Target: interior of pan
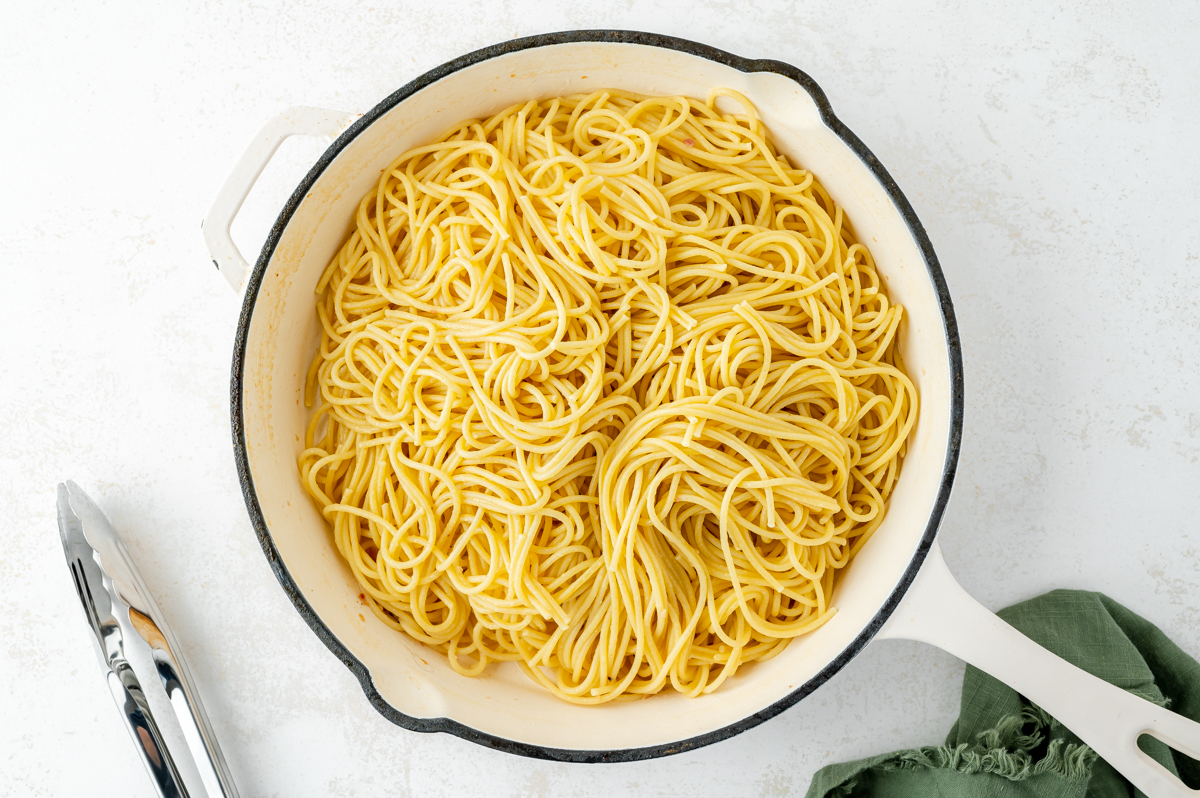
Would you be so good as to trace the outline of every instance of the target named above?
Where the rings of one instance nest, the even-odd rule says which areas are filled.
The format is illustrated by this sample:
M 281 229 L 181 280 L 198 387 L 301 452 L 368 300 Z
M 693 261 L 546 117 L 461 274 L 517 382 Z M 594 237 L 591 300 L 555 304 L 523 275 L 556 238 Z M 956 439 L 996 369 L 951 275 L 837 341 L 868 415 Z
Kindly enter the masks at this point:
M 743 62 L 721 54 L 726 63 L 676 47 L 612 40 L 541 42 L 450 65 L 387 100 L 336 143 L 281 217 L 252 278 L 235 363 L 235 425 L 250 511 L 282 583 L 313 628 L 358 673 L 375 705 L 396 723 L 420 730 L 444 729 L 522 753 L 586 759 L 610 758 L 601 751 L 666 753 L 755 724 L 812 689 L 843 664 L 869 638 L 912 575 L 910 566 L 931 540 L 945 498 L 958 413 L 944 311 L 949 310 L 916 234 L 878 173 L 822 118 L 820 105 L 792 75 L 750 70 L 781 67 Z M 460 119 L 490 114 L 516 102 L 614 86 L 650 95 L 686 95 L 702 99 L 714 85 L 735 88 L 754 102 L 781 150 L 821 179 L 873 253 L 892 299 L 909 309 L 902 335 L 903 358 L 921 396 L 919 421 L 885 522 L 847 571 L 835 597 L 837 616 L 815 633 L 792 642 L 780 657 L 746 667 L 715 693 L 696 700 L 666 692 L 648 700 L 585 708 L 564 703 L 530 682 L 512 665 L 496 666 L 475 679 L 455 675 L 441 655 L 386 627 L 358 602 L 359 588 L 336 551 L 324 521 L 299 485 L 296 463 L 308 414 L 302 403 L 302 380 L 319 341 L 313 290 L 317 278 L 349 232 L 357 203 L 397 154 L 429 140 Z

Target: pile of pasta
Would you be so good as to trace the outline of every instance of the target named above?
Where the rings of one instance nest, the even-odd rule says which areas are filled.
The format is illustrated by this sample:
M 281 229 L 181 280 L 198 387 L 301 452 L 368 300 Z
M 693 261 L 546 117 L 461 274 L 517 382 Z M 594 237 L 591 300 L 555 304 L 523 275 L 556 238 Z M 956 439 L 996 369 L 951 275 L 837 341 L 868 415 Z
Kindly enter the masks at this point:
M 903 307 L 890 303 L 870 254 L 816 178 L 777 152 L 750 102 L 735 92 L 717 88 L 702 102 L 684 97 L 648 98 L 615 90 L 517 104 L 487 119 L 470 119 L 394 160 L 358 207 L 355 228 L 319 280 L 316 308 L 324 334 L 305 386 L 312 415 L 298 469 L 372 610 L 384 623 L 445 654 L 456 672 L 477 676 L 493 662 L 516 661 L 528 676 L 566 701 L 593 704 L 675 690 L 692 697 L 712 692 L 746 663 L 767 659 L 829 619 L 836 577 L 881 524 L 917 414 L 917 395 L 896 351 Z

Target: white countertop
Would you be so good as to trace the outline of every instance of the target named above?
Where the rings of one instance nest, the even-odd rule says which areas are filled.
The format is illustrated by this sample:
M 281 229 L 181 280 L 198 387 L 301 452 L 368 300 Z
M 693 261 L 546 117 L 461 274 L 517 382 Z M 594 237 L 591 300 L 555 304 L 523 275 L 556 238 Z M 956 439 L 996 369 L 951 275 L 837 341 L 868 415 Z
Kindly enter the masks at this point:
M 1192 655 L 1200 655 L 1200 124 L 1200 9 L 1153 1 L 1122 9 L 1089 4 L 866 3 L 677 2 L 444 4 L 438 12 L 388 3 L 208 2 L 188 12 L 169 4 L 18 4 L 5 9 L 0 51 L 4 173 L 0 185 L 0 672 L 0 794 L 7 796 L 149 796 L 152 792 L 99 674 L 58 543 L 53 484 L 72 477 L 95 497 L 117 525 L 187 652 L 243 796 L 415 796 L 802 795 L 817 767 L 903 746 L 940 743 L 957 712 L 961 663 L 917 643 L 876 642 L 813 695 L 767 724 L 709 748 L 660 760 L 620 765 L 567 765 L 509 757 L 446 735 L 415 734 L 390 725 L 369 706 L 353 677 L 310 632 L 279 588 L 251 530 L 234 470 L 227 388 L 238 301 L 206 256 L 198 226 L 214 193 L 251 135 L 274 112 L 295 103 L 362 112 L 419 74 L 464 52 L 521 35 L 570 28 L 634 28 L 678 35 L 745 55 L 789 61 L 817 79 L 839 115 L 889 168 L 928 229 L 954 298 L 964 347 L 967 406 L 961 465 L 940 542 L 963 586 L 993 610 L 1059 586 L 1103 591 L 1155 622 Z M 252 196 L 234 233 L 245 252 L 257 252 L 274 215 L 322 144 L 291 140 Z

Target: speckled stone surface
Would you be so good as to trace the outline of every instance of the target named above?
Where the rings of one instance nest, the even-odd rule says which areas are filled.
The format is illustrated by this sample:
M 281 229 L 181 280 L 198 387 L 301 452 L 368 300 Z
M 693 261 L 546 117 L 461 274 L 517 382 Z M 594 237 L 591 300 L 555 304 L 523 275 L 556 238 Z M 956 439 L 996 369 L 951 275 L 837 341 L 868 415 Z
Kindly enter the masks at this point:
M 941 538 L 948 562 L 966 588 L 993 609 L 1059 586 L 1102 590 L 1159 624 L 1189 652 L 1200 657 L 1200 163 L 1194 143 L 1200 126 L 1200 10 L 1156 1 L 1135 6 L 916 2 L 888 10 L 855 0 L 834 4 L 696 2 L 492 3 L 433 10 L 397 3 L 203 3 L 192 8 L 26 4 L 6 10 L 0 30 L 0 96 L 8 113 L 0 137 L 6 158 L 0 189 L 0 341 L 0 796 L 150 796 L 151 790 L 98 672 L 56 536 L 53 483 L 73 477 L 99 501 L 123 535 L 187 652 L 243 796 L 417 796 L 802 795 L 812 772 L 828 762 L 940 740 L 956 714 L 960 662 L 916 643 L 877 642 L 813 695 L 769 723 L 708 749 L 665 759 L 622 765 L 563 765 L 509 757 L 447 736 L 406 733 L 373 712 L 350 674 L 308 630 L 277 585 L 250 529 L 234 471 L 227 405 L 229 363 L 238 303 L 205 254 L 198 225 L 225 174 L 259 124 L 292 103 L 362 112 L 405 82 L 454 56 L 507 38 L 569 28 L 636 28 L 687 37 L 743 55 L 788 60 L 818 80 L 839 115 L 883 161 L 911 200 L 937 248 L 956 306 L 964 346 L 967 410 L 961 466 Z M 292 139 L 251 196 L 233 234 L 245 252 L 256 252 L 275 213 L 322 145 Z

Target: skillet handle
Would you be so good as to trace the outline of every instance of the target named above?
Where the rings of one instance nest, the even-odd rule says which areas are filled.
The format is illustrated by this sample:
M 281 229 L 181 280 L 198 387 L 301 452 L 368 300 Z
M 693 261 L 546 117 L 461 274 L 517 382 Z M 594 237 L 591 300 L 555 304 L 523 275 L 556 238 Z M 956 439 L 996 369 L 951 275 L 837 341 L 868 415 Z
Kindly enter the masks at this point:
M 1069 663 L 1033 642 L 974 600 L 952 577 L 936 541 L 917 577 L 898 608 L 878 635 L 883 638 L 916 640 L 934 645 L 981 669 L 1011 687 L 1065 725 L 1148 797 L 1155 798 L 1181 798 L 1200 795 L 1200 791 L 1193 791 L 1137 747 L 1137 738 L 1148 733 L 1192 758 L 1200 759 L 1200 725 L 1110 684 Z
M 216 267 L 236 291 L 242 292 L 249 276 L 250 266 L 230 237 L 230 228 L 251 189 L 283 141 L 293 135 L 325 137 L 331 140 L 351 124 L 357 116 L 344 112 L 298 106 L 286 109 L 267 122 L 246 148 L 218 193 L 202 225 L 206 245 Z

